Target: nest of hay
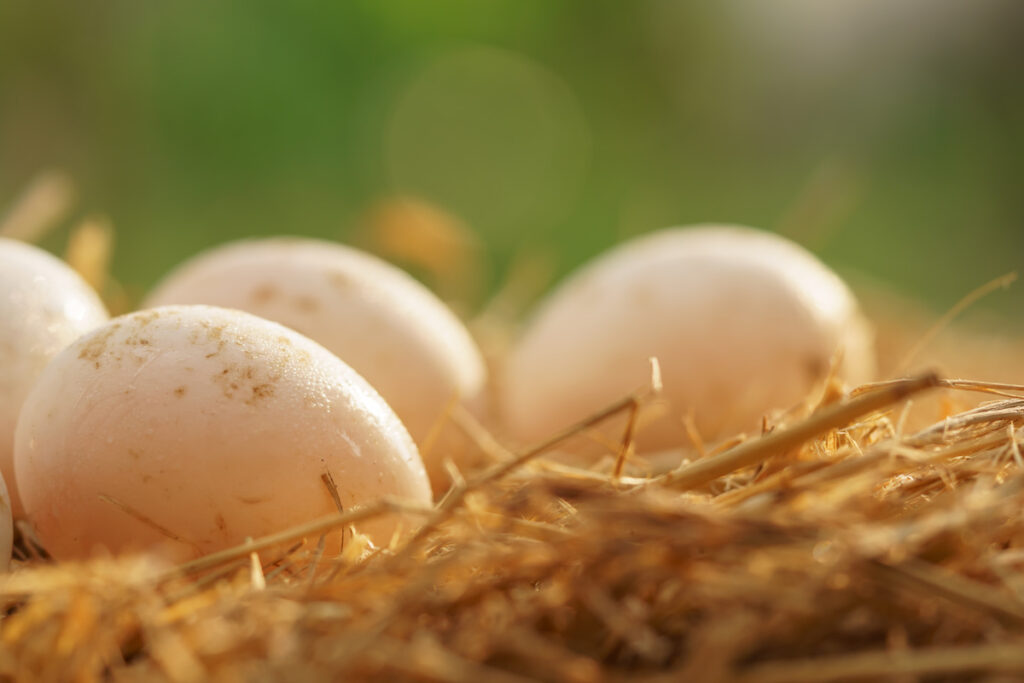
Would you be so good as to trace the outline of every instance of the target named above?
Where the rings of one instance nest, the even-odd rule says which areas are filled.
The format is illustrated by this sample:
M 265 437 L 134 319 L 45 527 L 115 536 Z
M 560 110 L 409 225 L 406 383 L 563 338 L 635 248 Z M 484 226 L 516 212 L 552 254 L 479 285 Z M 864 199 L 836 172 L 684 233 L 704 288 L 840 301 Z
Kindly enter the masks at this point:
M 25 535 L 14 571 L 0 580 L 6 615 L 0 623 L 0 674 L 19 680 L 195 681 L 412 679 L 417 680 L 731 680 L 753 683 L 865 679 L 930 680 L 1024 671 L 1024 517 L 1020 513 L 1024 387 L 941 380 L 927 374 L 841 394 L 828 391 L 812 410 L 761 435 L 685 460 L 676 468 L 653 477 L 630 476 L 628 428 L 617 456 L 606 467 L 574 468 L 545 457 L 574 434 L 642 408 L 650 391 L 638 392 L 535 448 L 511 454 L 486 440 L 495 464 L 456 485 L 433 509 L 412 509 L 395 500 L 343 513 L 177 567 L 158 566 L 143 557 L 55 565 Z M 316 540 L 325 532 L 397 509 L 424 518 L 418 532 L 377 549 L 354 533 L 340 557 L 324 561 Z M 908 430 L 905 407 L 915 394 L 961 390 L 990 392 L 990 400 L 921 429 Z M 288 554 L 270 554 L 291 543 Z

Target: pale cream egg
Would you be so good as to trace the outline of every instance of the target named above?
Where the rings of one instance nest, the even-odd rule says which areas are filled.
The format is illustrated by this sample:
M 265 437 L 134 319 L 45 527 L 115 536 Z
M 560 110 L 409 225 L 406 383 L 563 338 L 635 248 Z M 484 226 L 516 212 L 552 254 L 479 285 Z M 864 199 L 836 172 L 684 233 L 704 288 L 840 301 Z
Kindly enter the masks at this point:
M 82 278 L 63 262 L 41 249 L 19 241 L 0 238 L 0 470 L 6 482 L 15 516 L 21 517 L 22 509 L 13 470 L 13 447 L 15 426 L 21 405 L 40 372 L 57 353 L 83 334 L 108 320 L 106 309 L 96 294 Z
M 762 415 L 797 404 L 824 380 L 834 357 L 842 356 L 841 377 L 853 383 L 869 380 L 874 372 L 872 333 L 845 283 L 805 249 L 777 235 L 744 227 L 711 225 L 662 230 L 633 240 L 609 251 L 570 277 L 539 308 L 510 355 L 503 374 L 504 414 L 510 434 L 519 441 L 539 441 L 648 383 L 650 375 L 649 357 L 659 359 L 664 385 L 665 413 L 637 433 L 639 451 L 672 449 L 689 442 L 683 420 L 689 413 L 703 438 L 716 439 L 759 428 Z
M 323 476 L 333 479 L 344 510 L 388 496 L 426 505 L 431 499 L 429 484 L 415 445 L 396 415 L 363 378 L 326 349 L 288 328 L 243 312 L 205 306 L 171 306 L 121 316 L 73 343 L 49 363 L 24 404 L 16 433 L 15 466 L 27 514 L 45 547 L 58 559 L 86 557 L 99 551 L 120 552 L 149 550 L 174 560 L 193 558 L 338 511 Z M 387 543 L 403 520 L 393 516 L 356 525 L 377 543 Z M 342 531 L 328 537 L 328 556 L 340 547 Z

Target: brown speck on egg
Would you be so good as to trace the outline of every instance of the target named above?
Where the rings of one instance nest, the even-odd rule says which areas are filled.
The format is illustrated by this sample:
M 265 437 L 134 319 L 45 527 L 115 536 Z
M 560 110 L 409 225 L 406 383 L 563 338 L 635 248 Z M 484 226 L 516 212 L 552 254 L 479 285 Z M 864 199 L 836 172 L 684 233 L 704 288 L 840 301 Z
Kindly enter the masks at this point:
M 319 302 L 315 298 L 308 296 L 300 296 L 295 299 L 295 305 L 300 311 L 307 312 L 313 312 L 320 308 Z
M 804 363 L 805 371 L 808 378 L 812 381 L 818 380 L 825 375 L 829 368 L 829 364 L 827 360 L 820 356 L 816 355 L 811 355 L 805 358 Z
M 274 395 L 274 386 L 270 384 L 260 384 L 252 387 L 253 397 L 256 398 L 262 398 L 269 397 Z
M 219 341 L 222 339 L 225 329 L 224 325 L 211 325 L 208 323 L 203 323 L 202 326 L 205 330 L 207 335 L 207 339 L 211 341 Z
M 144 327 L 156 320 L 160 318 L 162 312 L 155 310 L 141 312 L 136 316 L 135 320 L 140 326 Z
M 258 286 L 251 292 L 250 297 L 255 303 L 266 303 L 268 302 L 277 296 L 277 291 L 273 285 L 267 284 L 262 284 Z
M 328 282 L 334 287 L 340 289 L 347 289 L 353 286 L 353 280 L 343 272 L 337 270 L 333 270 L 327 273 Z
M 110 339 L 120 330 L 120 324 L 115 323 L 105 329 L 91 338 L 80 350 L 78 356 L 79 359 L 95 361 L 95 367 L 100 368 L 99 359 L 103 354 L 107 352 Z

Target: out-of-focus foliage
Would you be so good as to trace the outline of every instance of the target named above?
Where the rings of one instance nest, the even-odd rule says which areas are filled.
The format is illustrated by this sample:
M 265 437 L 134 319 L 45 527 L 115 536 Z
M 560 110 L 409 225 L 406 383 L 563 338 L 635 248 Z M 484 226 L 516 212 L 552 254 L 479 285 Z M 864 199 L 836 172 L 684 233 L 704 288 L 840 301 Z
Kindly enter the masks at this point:
M 943 307 L 983 281 L 1019 266 L 1024 243 L 1024 7 L 1015 1 L 739 0 L 711 3 L 520 0 L 354 0 L 350 2 L 181 2 L 13 0 L 0 3 L 0 207 L 42 169 L 64 168 L 78 184 L 78 212 L 108 214 L 118 233 L 114 274 L 133 288 L 146 287 L 179 260 L 207 245 L 245 235 L 291 232 L 360 241 L 380 203 L 408 197 L 427 202 L 477 233 L 493 284 L 518 252 L 553 254 L 561 272 L 628 235 L 670 225 L 704 221 L 742 222 L 788 233 L 839 267 L 863 271 Z

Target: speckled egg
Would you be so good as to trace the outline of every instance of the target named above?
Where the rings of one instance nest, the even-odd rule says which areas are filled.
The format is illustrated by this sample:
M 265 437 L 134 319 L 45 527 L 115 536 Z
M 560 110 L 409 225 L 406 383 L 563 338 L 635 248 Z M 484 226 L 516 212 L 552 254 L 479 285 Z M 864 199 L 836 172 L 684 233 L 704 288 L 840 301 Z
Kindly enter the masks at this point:
M 205 306 L 171 306 L 116 318 L 70 345 L 47 366 L 24 404 L 16 432 L 15 468 L 27 514 L 47 549 L 57 558 L 81 558 L 102 550 L 116 553 L 147 549 L 176 560 L 192 558 L 338 511 L 322 476 L 333 478 L 344 510 L 388 495 L 425 504 L 430 500 L 429 484 L 414 443 L 387 403 L 353 370 L 321 346 L 288 328 L 243 312 Z M 376 542 L 387 542 L 401 520 L 384 517 L 358 526 Z M 329 552 L 344 541 L 339 531 L 327 540 Z

